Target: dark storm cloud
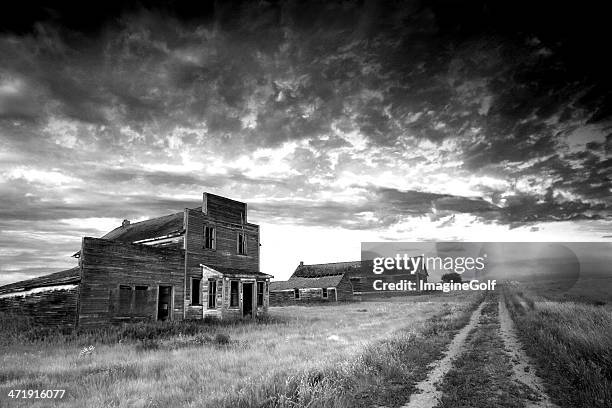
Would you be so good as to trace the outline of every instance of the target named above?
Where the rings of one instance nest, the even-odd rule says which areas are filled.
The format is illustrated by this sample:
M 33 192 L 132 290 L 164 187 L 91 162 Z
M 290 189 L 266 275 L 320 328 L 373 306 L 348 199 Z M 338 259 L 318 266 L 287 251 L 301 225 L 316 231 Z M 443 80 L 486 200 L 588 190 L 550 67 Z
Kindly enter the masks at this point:
M 0 220 L 53 222 L 58 220 L 76 218 L 113 217 L 117 219 L 135 217 L 139 217 L 144 213 L 154 216 L 177 212 L 188 206 L 195 207 L 194 203 L 167 198 L 161 198 L 156 195 L 148 196 L 135 194 L 121 197 L 111 194 L 82 189 L 73 189 L 69 191 L 64 191 L 65 194 L 87 197 L 86 200 L 76 203 L 66 202 L 61 193 L 47 194 L 43 197 L 32 195 L 24 196 L 20 190 L 15 189 L 11 190 L 4 188 L 2 201 L 0 203 Z
M 407 216 L 419 216 L 431 214 L 438 211 L 448 214 L 457 213 L 469 213 L 485 215 L 500 211 L 501 209 L 481 199 L 456 196 L 445 194 L 426 193 L 417 191 L 404 191 L 388 188 L 381 188 L 370 186 L 360 195 L 361 201 L 350 204 L 332 201 L 316 202 L 295 200 L 272 203 L 258 203 L 251 206 L 252 212 L 262 219 L 271 220 L 293 219 L 304 225 L 322 225 L 354 229 L 385 228 L 395 224 Z M 366 213 L 373 216 L 365 218 L 361 217 Z
M 84 38 L 69 34 L 82 28 L 61 24 L 64 10 L 58 10 L 59 17 L 46 20 L 48 25 L 35 25 L 27 41 L 5 41 L 3 48 L 9 73 L 30 72 L 25 79 L 43 90 L 51 101 L 59 102 L 62 114 L 91 123 L 110 123 L 109 109 L 117 105 L 120 118 L 136 126 L 151 120 L 205 121 L 212 134 L 238 136 L 252 143 L 274 145 L 286 140 L 308 138 L 329 132 L 331 121 L 352 113 L 357 128 L 375 143 L 392 144 L 403 132 L 438 141 L 471 126 L 485 124 L 494 135 L 505 136 L 512 132 L 518 140 L 541 131 L 541 121 L 567 107 L 568 98 L 589 110 L 584 116 L 591 121 L 602 100 L 583 93 L 589 84 L 576 84 L 576 78 L 567 75 L 566 56 L 556 49 L 543 56 L 537 53 L 549 49 L 545 43 L 528 45 L 529 33 L 510 39 L 505 31 L 486 33 L 491 39 L 475 37 L 452 26 L 446 26 L 449 9 L 438 3 L 405 2 L 397 5 L 342 3 L 300 4 L 288 2 L 277 5 L 226 5 L 215 12 L 206 7 L 205 15 L 213 19 L 210 24 L 180 23 L 181 13 L 172 13 L 159 4 L 146 5 L 138 15 L 111 7 L 105 35 Z M 261 92 L 256 113 L 257 126 L 253 132 L 243 131 L 240 119 L 248 110 L 248 96 Z M 485 121 L 475 112 L 481 103 L 479 90 L 492 93 L 491 112 Z M 480 10 L 468 22 L 494 17 Z M 534 113 L 537 119 L 532 123 L 516 124 Z M 450 129 L 435 128 L 437 121 L 446 123 Z M 420 119 L 411 122 L 407 117 L 421 112 Z M 473 87 L 469 81 L 483 81 L 481 87 Z M 378 95 L 366 95 L 374 89 Z

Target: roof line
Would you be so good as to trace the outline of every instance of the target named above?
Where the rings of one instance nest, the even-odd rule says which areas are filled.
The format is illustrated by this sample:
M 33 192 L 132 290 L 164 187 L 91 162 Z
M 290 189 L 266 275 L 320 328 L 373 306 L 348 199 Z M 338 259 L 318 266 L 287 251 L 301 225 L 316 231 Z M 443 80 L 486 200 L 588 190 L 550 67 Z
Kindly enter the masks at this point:
M 315 266 L 328 265 L 339 264 L 350 263 L 354 263 L 363 262 L 360 260 L 356 261 L 342 261 L 326 263 L 310 264 L 303 264 L 298 266 Z
M 131 227 L 131 226 L 146 222 L 155 219 L 173 216 L 175 216 L 184 212 L 185 211 L 178 211 L 180 212 L 175 212 L 173 213 L 155 217 L 145 219 L 145 220 L 140 221 L 128 224 L 127 227 Z M 124 228 L 124 226 L 120 226 L 118 227 L 117 227 L 113 230 L 109 232 L 111 232 L 115 230 L 120 228 Z

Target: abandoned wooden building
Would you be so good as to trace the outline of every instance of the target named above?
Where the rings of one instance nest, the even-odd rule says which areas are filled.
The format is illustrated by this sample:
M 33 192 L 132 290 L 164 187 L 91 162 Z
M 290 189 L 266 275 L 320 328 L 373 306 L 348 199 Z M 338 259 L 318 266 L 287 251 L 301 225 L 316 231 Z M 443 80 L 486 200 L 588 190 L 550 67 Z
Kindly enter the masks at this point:
M 372 272 L 371 261 L 355 261 L 351 262 L 343 262 L 305 265 L 302 261 L 287 281 L 270 281 L 270 305 L 281 305 L 296 302 L 330 302 L 359 300 L 370 297 L 391 296 L 398 296 L 397 292 L 386 292 L 376 291 L 373 284 L 375 280 L 391 281 L 401 279 L 415 282 L 422 281 L 426 282 L 428 274 L 426 268 L 422 267 L 415 271 L 393 271 L 386 275 L 377 275 Z
M 135 223 L 125 220 L 122 225 L 100 238 L 83 237 L 80 251 L 74 255 L 80 259 L 78 267 L 64 271 L 0 287 L 0 312 L 27 316 L 37 323 L 74 327 L 93 327 L 123 321 L 200 319 L 209 316 L 222 319 L 252 317 L 267 314 L 269 302 L 269 283 L 272 276 L 262 273 L 259 268 L 260 241 L 258 225 L 247 222 L 247 204 L 204 192 L 202 206 L 173 214 Z

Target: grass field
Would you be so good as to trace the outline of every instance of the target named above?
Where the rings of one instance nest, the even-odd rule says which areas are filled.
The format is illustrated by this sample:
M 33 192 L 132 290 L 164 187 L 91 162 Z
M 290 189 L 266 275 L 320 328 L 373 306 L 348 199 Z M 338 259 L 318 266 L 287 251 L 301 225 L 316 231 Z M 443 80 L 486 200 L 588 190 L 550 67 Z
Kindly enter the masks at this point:
M 568 285 L 563 280 L 551 281 L 521 282 L 521 287 L 532 294 L 549 300 L 560 301 L 567 301 L 602 306 L 606 305 L 612 308 L 612 277 L 595 277 L 591 278 L 579 278 L 568 291 L 563 289 Z
M 383 390 L 398 389 L 409 392 L 411 381 L 423 376 L 426 365 L 437 358 L 455 331 L 464 324 L 475 304 L 475 295 L 470 293 L 397 298 L 379 301 L 321 306 L 271 308 L 271 319 L 265 322 L 216 325 L 182 326 L 169 330 L 157 328 L 129 329 L 124 339 L 116 328 L 104 333 L 61 336 L 34 342 L 5 340 L 1 346 L 0 381 L 2 406 L 121 407 L 199 407 L 370 406 Z M 65 399 L 56 401 L 11 400 L 6 397 L 9 389 L 66 389 Z M 135 334 L 147 332 L 166 333 L 141 340 Z M 403 400 L 391 396 L 390 406 L 397 406 Z M 85 346 L 94 346 L 93 351 L 79 352 Z M 188 335 L 175 333 L 183 329 Z
M 459 329 L 465 326 L 479 303 L 486 298 L 479 325 L 471 331 L 452 368 L 438 385 L 443 395 L 438 407 L 486 407 L 493 403 L 500 407 L 522 407 L 536 397 L 512 379 L 511 371 L 516 373 L 516 361 L 509 359 L 500 330 L 499 296 L 503 296 L 505 322 L 514 321 L 519 340 L 533 360 L 535 371 L 544 384 L 546 393 L 560 407 L 612 407 L 612 315 L 609 304 L 601 298 L 601 291 L 589 291 L 590 285 L 575 286 L 572 293 L 559 290 L 564 284 L 520 284 L 515 282 L 504 285 L 502 292 L 485 294 L 456 292 L 331 305 L 273 307 L 267 320 L 226 323 L 194 322 L 125 325 L 100 331 L 66 334 L 26 329 L 21 321 L 4 319 L 0 324 L 0 407 L 226 407 L 262 408 L 317 407 L 402 407 L 417 390 L 415 384 L 427 378 L 430 364 L 439 359 Z M 65 399 L 59 400 L 7 399 L 9 389 L 66 389 Z
M 575 408 L 603 408 L 612 406 L 612 314 L 608 304 L 600 300 L 597 294 L 583 289 L 574 297 L 570 297 L 566 294 L 556 292 L 553 286 L 543 292 L 539 287 L 537 293 L 544 293 L 544 297 L 533 294 L 533 285 L 506 285 L 505 296 L 507 305 L 518 328 L 520 337 L 528 353 L 536 362 L 538 373 L 545 382 L 548 393 L 553 401 L 562 407 Z M 580 302 L 552 300 L 551 299 L 569 299 L 582 299 Z

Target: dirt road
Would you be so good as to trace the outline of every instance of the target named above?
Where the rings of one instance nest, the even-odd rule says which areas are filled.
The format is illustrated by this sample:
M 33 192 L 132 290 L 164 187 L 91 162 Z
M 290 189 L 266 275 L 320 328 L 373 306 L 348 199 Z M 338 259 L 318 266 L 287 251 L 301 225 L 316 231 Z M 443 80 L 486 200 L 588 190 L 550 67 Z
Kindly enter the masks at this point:
M 435 362 L 427 378 L 416 385 L 416 387 L 420 392 L 411 396 L 409 403 L 401 408 L 432 408 L 437 404 L 442 392 L 438 390 L 435 384 L 443 378 L 452 366 L 452 362 L 462 351 L 466 339 L 469 333 L 478 323 L 484 305 L 484 301 L 473 313 L 467 325 L 459 331 L 451 343 L 443 358 Z
M 473 313 L 468 324 L 455 336 L 443 358 L 433 364 L 427 378 L 415 386 L 418 390 L 402 408 L 427 408 L 457 406 L 483 407 L 492 406 L 500 407 L 557 408 L 545 393 L 542 381 L 536 374 L 535 367 L 522 348 L 512 320 L 500 293 L 490 295 Z M 482 309 L 486 306 L 486 315 Z

